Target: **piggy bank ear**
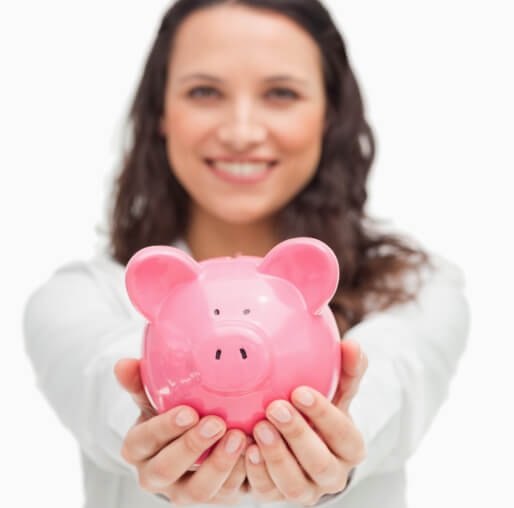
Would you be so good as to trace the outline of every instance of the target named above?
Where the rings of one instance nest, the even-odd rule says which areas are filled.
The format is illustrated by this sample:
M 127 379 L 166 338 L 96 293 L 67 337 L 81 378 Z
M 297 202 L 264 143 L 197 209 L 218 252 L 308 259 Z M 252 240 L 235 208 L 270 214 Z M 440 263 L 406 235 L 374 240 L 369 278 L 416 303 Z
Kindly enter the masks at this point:
M 334 252 L 322 241 L 309 237 L 297 237 L 281 242 L 269 251 L 257 268 L 258 272 L 280 277 L 289 281 L 297 287 L 302 294 L 309 311 L 316 315 L 320 312 L 323 305 L 330 301 L 337 288 L 339 277 L 339 267 L 338 260 Z
M 133 304 L 149 321 L 153 321 L 165 297 L 176 285 L 193 280 L 198 276 L 200 268 L 197 262 L 182 250 L 168 246 L 150 246 L 140 250 L 133 255 L 126 266 L 125 275 L 125 283 L 129 298 Z

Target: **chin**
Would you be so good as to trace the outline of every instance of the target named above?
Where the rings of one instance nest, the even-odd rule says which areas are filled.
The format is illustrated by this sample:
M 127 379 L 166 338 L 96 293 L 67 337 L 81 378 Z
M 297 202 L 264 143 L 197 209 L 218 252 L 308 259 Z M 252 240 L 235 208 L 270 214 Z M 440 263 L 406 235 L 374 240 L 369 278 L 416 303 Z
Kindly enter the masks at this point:
M 260 222 L 268 217 L 265 215 L 259 215 L 243 214 L 235 214 L 219 216 L 219 219 L 227 223 L 235 225 L 249 225 L 254 223 Z
M 205 211 L 223 221 L 233 223 L 240 223 L 253 222 L 268 216 L 271 208 L 268 202 L 247 196 L 239 196 L 221 195 L 216 197 L 210 196 L 210 201 L 204 201 L 205 204 L 202 207 Z

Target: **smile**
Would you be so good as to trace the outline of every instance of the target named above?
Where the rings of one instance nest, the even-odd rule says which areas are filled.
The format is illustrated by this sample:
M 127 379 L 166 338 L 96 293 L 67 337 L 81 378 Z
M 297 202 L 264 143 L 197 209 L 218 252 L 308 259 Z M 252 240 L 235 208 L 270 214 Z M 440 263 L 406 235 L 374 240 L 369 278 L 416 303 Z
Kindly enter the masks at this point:
M 272 169 L 277 165 L 277 161 L 269 163 L 230 163 L 218 161 L 215 161 L 207 159 L 206 162 L 209 167 L 214 174 L 223 180 L 235 183 L 255 183 L 260 182 L 267 178 L 271 172 Z

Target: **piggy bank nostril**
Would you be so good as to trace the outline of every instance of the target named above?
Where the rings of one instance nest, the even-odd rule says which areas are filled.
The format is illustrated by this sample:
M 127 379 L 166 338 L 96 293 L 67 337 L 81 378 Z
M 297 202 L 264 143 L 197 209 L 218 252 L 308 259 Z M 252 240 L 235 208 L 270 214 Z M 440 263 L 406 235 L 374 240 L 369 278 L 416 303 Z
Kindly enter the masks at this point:
M 245 359 L 247 358 L 247 354 L 244 348 L 240 348 L 241 355 L 243 359 Z M 221 351 L 219 348 L 216 352 L 216 359 L 219 360 L 221 356 Z

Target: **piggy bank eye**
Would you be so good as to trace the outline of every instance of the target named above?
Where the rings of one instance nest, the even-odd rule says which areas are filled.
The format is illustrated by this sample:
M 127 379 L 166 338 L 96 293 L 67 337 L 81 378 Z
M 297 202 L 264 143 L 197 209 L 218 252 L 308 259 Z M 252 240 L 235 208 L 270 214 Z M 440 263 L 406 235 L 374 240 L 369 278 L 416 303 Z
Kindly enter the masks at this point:
M 243 312 L 243 314 L 248 314 L 250 313 L 250 309 L 244 309 Z
M 219 315 L 220 313 L 219 309 L 215 309 L 214 312 L 215 315 Z

